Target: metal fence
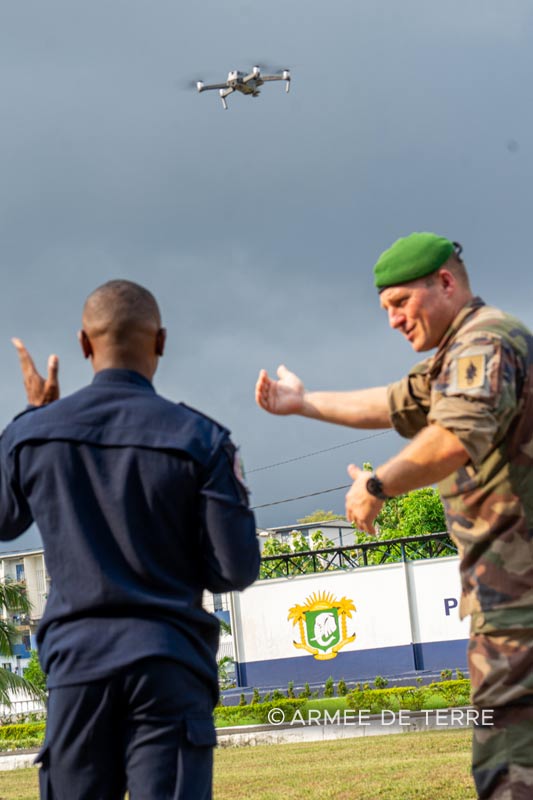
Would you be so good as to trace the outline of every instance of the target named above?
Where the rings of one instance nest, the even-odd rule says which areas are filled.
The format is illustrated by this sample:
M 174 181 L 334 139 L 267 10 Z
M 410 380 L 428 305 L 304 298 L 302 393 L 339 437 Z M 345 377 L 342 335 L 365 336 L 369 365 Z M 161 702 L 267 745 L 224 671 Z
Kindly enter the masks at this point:
M 409 537 L 363 543 L 349 546 L 328 548 L 268 556 L 261 558 L 261 579 L 285 577 L 336 570 L 350 570 L 362 567 L 375 566 L 392 563 L 449 556 L 457 556 L 457 548 L 446 531 L 417 537 Z

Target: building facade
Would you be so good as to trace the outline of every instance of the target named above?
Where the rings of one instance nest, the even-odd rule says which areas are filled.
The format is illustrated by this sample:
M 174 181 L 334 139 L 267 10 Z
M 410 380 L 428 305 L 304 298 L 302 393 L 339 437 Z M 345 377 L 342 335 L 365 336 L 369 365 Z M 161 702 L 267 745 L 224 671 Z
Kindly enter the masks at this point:
M 24 586 L 30 605 L 30 611 L 28 615 L 23 615 L 18 611 L 4 607 L 0 609 L 0 616 L 14 625 L 17 631 L 16 641 L 14 647 L 14 654 L 10 657 L 2 656 L 0 666 L 22 675 L 30 657 L 30 651 L 36 647 L 35 638 L 37 627 L 43 614 L 46 601 L 48 594 L 50 582 L 46 569 L 43 549 L 32 550 L 16 551 L 0 554 L 0 583 L 15 583 Z

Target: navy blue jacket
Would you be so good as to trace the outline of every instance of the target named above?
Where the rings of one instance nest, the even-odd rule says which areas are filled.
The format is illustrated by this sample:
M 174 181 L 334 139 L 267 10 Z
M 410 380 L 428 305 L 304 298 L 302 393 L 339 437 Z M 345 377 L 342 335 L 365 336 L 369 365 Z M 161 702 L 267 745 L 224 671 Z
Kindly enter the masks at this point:
M 245 588 L 258 577 L 259 557 L 254 517 L 248 506 L 247 493 L 234 472 L 235 449 L 226 429 L 186 405 L 173 403 L 157 395 L 150 382 L 137 373 L 125 370 L 104 370 L 96 374 L 92 384 L 67 397 L 42 408 L 28 410 L 9 424 L 0 441 L 0 540 L 14 539 L 35 520 L 42 536 L 52 585 L 38 633 L 40 655 L 50 688 L 99 679 L 142 658 L 161 656 L 179 660 L 216 689 L 216 654 L 219 622 L 201 607 L 203 589 L 219 592 Z

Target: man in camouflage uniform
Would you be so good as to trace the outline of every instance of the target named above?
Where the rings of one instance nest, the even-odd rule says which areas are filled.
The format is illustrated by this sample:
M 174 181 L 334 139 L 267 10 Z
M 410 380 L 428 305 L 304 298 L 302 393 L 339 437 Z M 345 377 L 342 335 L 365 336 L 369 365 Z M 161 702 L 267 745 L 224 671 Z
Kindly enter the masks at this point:
M 410 442 L 403 450 L 370 475 L 351 464 L 347 469 L 354 482 L 346 497 L 347 518 L 365 531 L 374 533 L 373 522 L 387 498 L 437 482 L 445 505 L 450 532 L 460 550 L 462 590 L 460 617 L 471 615 L 472 622 L 468 656 L 474 706 L 493 710 L 493 724 L 474 728 L 473 771 L 479 798 L 494 800 L 531 800 L 533 796 L 533 336 L 521 322 L 473 296 L 459 246 L 435 234 L 418 233 L 399 240 L 381 256 L 373 269 L 382 307 L 387 311 L 391 327 L 402 332 L 417 353 L 437 348 L 434 355 L 415 366 L 404 379 L 390 385 L 351 392 L 306 392 L 302 382 L 282 365 L 276 382 L 262 369 L 255 389 L 258 405 L 274 414 L 295 414 L 360 428 L 393 427 Z

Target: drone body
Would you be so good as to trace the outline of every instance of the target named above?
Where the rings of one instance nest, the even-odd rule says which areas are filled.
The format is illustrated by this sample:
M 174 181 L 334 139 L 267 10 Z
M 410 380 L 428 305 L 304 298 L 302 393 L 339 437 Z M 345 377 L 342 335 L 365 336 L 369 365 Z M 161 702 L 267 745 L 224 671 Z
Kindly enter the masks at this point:
M 276 81 L 286 81 L 286 92 L 289 92 L 291 78 L 289 69 L 284 69 L 275 74 L 269 75 L 263 75 L 259 66 L 254 66 L 250 73 L 234 70 L 229 72 L 225 83 L 207 85 L 202 81 L 197 81 L 196 86 L 199 93 L 209 90 L 218 90 L 224 109 L 228 108 L 226 98 L 232 93 L 236 91 L 256 98 L 259 94 L 259 89 L 265 82 Z

